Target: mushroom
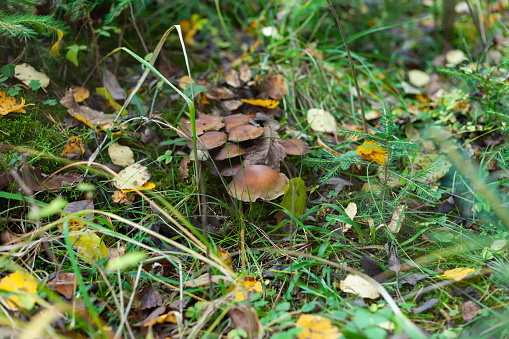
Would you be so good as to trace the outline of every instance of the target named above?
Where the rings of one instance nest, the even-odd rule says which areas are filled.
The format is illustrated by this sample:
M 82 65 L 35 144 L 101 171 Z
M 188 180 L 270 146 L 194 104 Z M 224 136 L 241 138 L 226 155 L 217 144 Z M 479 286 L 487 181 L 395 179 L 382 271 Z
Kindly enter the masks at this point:
M 198 137 L 197 138 L 197 146 L 198 150 L 208 150 L 216 148 L 225 144 L 226 135 L 222 132 L 213 131 L 209 131 Z M 189 148 L 193 149 L 193 140 L 188 140 L 187 144 Z
M 195 120 L 196 134 L 200 135 L 207 131 L 217 131 L 226 125 L 224 123 L 222 117 L 218 116 L 207 115 L 203 115 L 199 117 L 201 118 Z M 181 128 L 188 136 L 192 136 L 192 127 L 191 120 L 182 119 L 180 122 Z
M 284 140 L 280 139 L 278 140 L 279 144 L 283 146 L 285 150 L 285 153 L 290 156 L 299 156 L 307 154 L 309 151 L 309 147 L 306 142 L 296 139 L 288 139 Z
M 235 115 L 231 115 L 224 118 L 225 127 L 225 131 L 228 133 L 234 128 L 240 126 L 249 124 L 249 117 L 245 115 L 241 114 L 233 114 Z
M 229 133 L 228 139 L 229 141 L 240 142 L 248 140 L 255 139 L 259 137 L 263 134 L 263 128 L 258 127 L 251 125 L 244 125 L 233 128 Z
M 285 174 L 280 173 L 269 167 L 262 165 L 255 165 L 246 167 L 242 170 L 238 171 L 235 175 L 232 182 L 228 186 L 229 190 L 229 194 L 239 200 L 247 202 L 253 202 L 260 198 L 263 200 L 272 200 L 284 194 L 284 191 L 289 182 L 288 178 Z
M 231 158 L 237 157 L 246 153 L 246 149 L 239 145 L 237 144 L 229 143 L 224 147 L 214 156 L 214 160 L 220 161 L 223 160 Z

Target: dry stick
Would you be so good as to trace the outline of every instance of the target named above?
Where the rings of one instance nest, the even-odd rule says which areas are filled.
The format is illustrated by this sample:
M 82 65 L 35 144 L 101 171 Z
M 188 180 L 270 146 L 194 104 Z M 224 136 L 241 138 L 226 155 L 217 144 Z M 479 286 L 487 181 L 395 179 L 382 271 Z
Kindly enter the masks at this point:
M 331 0 L 326 0 L 329 6 L 329 9 L 332 11 L 338 25 L 348 58 L 350 67 L 352 72 L 352 76 L 354 81 L 355 88 L 357 92 L 358 97 L 360 106 L 364 133 L 367 133 L 367 126 L 364 109 L 363 104 L 362 94 L 359 88 L 357 80 L 356 72 L 350 52 L 342 26 L 339 18 L 330 1 Z
M 133 25 L 139 37 L 142 44 L 143 50 L 144 48 L 145 55 L 148 55 L 149 53 L 148 49 L 145 43 L 142 35 L 136 23 L 136 20 L 134 16 L 134 13 L 131 1 L 129 4 L 130 9 L 131 19 Z

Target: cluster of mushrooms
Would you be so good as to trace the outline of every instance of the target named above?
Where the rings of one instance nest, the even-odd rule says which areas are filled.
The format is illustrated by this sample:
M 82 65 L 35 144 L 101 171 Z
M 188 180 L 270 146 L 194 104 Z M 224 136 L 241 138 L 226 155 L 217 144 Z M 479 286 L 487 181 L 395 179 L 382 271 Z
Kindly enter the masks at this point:
M 279 172 L 280 162 L 287 156 L 300 156 L 309 152 L 309 148 L 305 141 L 294 139 L 280 139 L 276 131 L 278 126 L 269 121 L 264 123 L 263 127 L 256 124 L 249 116 L 242 114 L 236 114 L 225 117 L 208 115 L 201 115 L 195 122 L 197 141 L 197 149 L 207 154 L 210 159 L 214 161 L 212 171 L 223 176 L 234 176 L 228 187 L 230 196 L 245 202 L 253 202 L 258 199 L 267 200 L 272 200 L 284 194 L 285 189 L 289 182 L 288 176 Z M 188 136 L 192 136 L 190 120 L 181 120 L 180 129 Z M 193 143 L 190 139 L 187 146 L 193 150 Z

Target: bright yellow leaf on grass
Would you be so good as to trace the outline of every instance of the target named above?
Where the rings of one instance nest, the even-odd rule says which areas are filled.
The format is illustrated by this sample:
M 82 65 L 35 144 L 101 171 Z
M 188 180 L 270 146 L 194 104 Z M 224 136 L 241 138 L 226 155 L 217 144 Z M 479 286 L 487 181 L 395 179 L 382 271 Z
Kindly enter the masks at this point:
M 78 156 L 84 153 L 85 151 L 82 141 L 84 139 L 72 136 L 68 141 L 61 155 L 62 156 L 64 157 L 68 155 L 78 155 Z
M 35 303 L 35 299 L 33 297 L 37 290 L 37 282 L 35 278 L 25 272 L 17 271 L 5 277 L 0 280 L 0 290 L 16 293 L 20 295 L 12 295 L 5 299 L 4 300 L 7 307 L 13 310 L 17 310 L 18 307 L 28 309 L 28 310 L 32 309 Z
M 300 316 L 295 326 L 304 330 L 297 335 L 298 339 L 333 339 L 342 337 L 342 333 L 339 332 L 339 328 L 333 325 L 330 319 L 316 315 L 311 315 L 305 314 Z
M 241 101 L 255 106 L 258 106 L 267 108 L 272 109 L 278 106 L 279 102 L 279 101 L 274 100 L 270 99 L 265 100 L 259 99 L 241 99 Z
M 247 299 L 245 298 L 252 295 L 262 293 L 263 289 L 261 282 L 257 281 L 254 277 L 250 276 L 244 276 L 246 277 L 241 277 L 235 280 L 237 285 L 234 291 L 235 295 L 235 301 L 242 301 Z
M 89 231 L 83 232 L 70 232 L 70 238 L 71 242 L 78 253 L 86 258 L 91 261 L 97 261 L 108 256 L 108 249 L 104 243 L 98 235 Z
M 21 102 L 18 102 L 16 98 L 9 96 L 7 96 L 5 92 L 0 92 L 0 115 L 6 115 L 9 113 L 19 112 L 23 113 L 27 112 L 23 109 L 25 101 L 24 98 L 21 98 Z
M 470 273 L 475 271 L 475 269 L 464 267 L 460 267 L 462 268 L 457 268 L 445 271 L 443 274 L 437 276 L 443 279 L 452 279 L 456 281 L 460 281 Z
M 358 151 L 357 155 L 362 156 L 364 160 L 369 161 L 373 161 L 381 165 L 385 165 L 386 163 L 387 151 L 380 145 L 374 141 L 370 140 L 364 142 L 361 146 L 357 147 L 357 151 Z

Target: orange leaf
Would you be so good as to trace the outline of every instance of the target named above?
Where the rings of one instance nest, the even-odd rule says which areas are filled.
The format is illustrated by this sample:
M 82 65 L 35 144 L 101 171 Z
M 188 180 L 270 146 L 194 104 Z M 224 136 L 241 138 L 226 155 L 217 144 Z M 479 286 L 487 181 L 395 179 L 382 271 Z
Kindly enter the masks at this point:
M 373 161 L 381 165 L 385 165 L 386 162 L 387 152 L 383 147 L 374 141 L 370 140 L 365 142 L 360 146 L 356 148 L 359 153 L 357 153 L 358 156 L 362 156 L 364 160 L 369 161 Z
M 77 103 L 81 102 L 89 98 L 90 93 L 89 90 L 83 87 L 77 87 L 73 86 L 72 89 L 73 95 L 76 102 Z
M 241 99 L 241 101 L 255 106 L 259 106 L 267 108 L 272 109 L 278 106 L 279 102 L 275 100 L 267 99 L 268 100 L 256 99 Z
M 0 92 L 0 115 L 7 115 L 8 113 L 15 112 L 19 112 L 23 113 L 27 112 L 23 109 L 25 101 L 24 98 L 21 98 L 21 103 L 17 101 L 17 99 L 13 97 L 7 96 L 5 92 Z

